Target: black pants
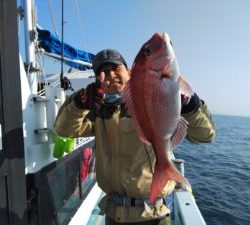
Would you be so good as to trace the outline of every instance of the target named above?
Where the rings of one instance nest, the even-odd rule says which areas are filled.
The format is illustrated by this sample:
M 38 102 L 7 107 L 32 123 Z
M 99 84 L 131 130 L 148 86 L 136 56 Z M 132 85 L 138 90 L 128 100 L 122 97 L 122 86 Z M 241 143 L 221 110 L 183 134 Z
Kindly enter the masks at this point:
M 162 219 L 157 219 L 148 221 L 133 223 L 120 223 L 114 222 L 116 221 L 106 216 L 105 223 L 105 225 L 171 225 L 171 221 L 170 216 L 168 216 Z

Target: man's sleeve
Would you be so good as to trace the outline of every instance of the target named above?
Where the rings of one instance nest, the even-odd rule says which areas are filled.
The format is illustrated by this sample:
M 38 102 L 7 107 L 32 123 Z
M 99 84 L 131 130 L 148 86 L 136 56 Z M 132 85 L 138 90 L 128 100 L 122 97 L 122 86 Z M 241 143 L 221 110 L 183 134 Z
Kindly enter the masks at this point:
M 89 112 L 89 110 L 84 110 L 79 108 L 76 104 L 74 98 L 76 94 L 76 93 L 68 97 L 64 103 L 60 108 L 54 125 L 55 130 L 58 134 L 59 135 L 63 137 L 82 137 L 93 136 L 93 131 L 94 127 L 93 122 L 88 119 L 87 116 Z
M 205 143 L 212 142 L 214 139 L 216 134 L 215 125 L 210 112 L 209 111 L 205 103 L 203 101 L 203 104 L 197 109 L 196 110 L 182 115 L 188 122 L 188 126 L 186 138 L 191 142 L 195 143 L 199 143 L 200 142 Z

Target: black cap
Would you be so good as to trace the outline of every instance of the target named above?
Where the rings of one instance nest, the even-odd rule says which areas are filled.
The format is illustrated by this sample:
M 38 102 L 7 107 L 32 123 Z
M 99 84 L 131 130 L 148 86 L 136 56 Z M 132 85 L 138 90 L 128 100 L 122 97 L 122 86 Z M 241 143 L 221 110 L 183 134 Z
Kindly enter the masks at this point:
M 112 63 L 117 65 L 121 65 L 124 64 L 127 68 L 127 66 L 126 62 L 122 56 L 117 50 L 110 49 L 106 49 L 101 51 L 96 54 L 94 59 L 93 62 L 93 69 L 95 73 L 96 76 L 100 75 L 97 73 L 99 72 L 98 69 L 100 69 L 101 66 L 106 63 Z

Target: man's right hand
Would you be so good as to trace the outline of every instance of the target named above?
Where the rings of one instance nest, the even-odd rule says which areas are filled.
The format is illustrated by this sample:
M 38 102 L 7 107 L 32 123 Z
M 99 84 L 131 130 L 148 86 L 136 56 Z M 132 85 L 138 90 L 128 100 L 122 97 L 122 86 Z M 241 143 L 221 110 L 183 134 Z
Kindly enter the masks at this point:
M 75 98 L 74 97 L 77 106 L 82 109 L 86 109 L 91 110 L 96 108 L 101 104 L 102 104 L 104 97 L 104 90 L 100 81 L 97 78 L 96 82 L 91 83 L 88 85 L 87 85 L 86 89 L 82 89 L 76 93 Z

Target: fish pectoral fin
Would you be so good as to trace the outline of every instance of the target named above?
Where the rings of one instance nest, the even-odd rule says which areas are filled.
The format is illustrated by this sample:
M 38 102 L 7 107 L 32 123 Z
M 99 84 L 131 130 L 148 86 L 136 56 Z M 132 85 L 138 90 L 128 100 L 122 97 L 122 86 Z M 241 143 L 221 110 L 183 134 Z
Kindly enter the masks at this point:
M 180 90 L 181 94 L 186 95 L 184 96 L 191 97 L 193 95 L 193 91 L 189 83 L 181 76 L 179 76 L 178 80 L 180 88 Z
M 188 122 L 182 117 L 181 116 L 175 132 L 173 136 L 171 137 L 170 141 L 170 145 L 172 150 L 180 143 L 182 142 L 185 137 L 187 133 L 187 128 Z

